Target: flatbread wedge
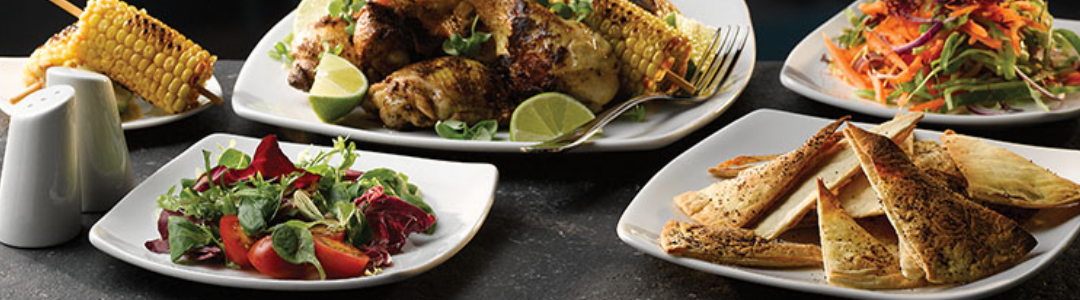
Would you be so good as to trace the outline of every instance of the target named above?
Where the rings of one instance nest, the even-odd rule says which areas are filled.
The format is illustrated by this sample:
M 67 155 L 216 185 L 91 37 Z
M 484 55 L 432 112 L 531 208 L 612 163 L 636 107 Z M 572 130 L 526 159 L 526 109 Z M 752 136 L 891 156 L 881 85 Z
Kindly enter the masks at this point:
M 698 259 L 720 264 L 756 267 L 781 268 L 821 266 L 821 249 L 815 245 L 780 242 L 775 240 L 766 240 L 757 236 L 749 229 L 693 224 L 670 220 L 663 228 L 660 239 L 660 245 L 663 250 L 671 255 Z
M 904 270 L 916 266 L 925 273 L 927 281 L 934 283 L 956 283 L 973 281 L 1013 266 L 1023 260 L 1037 243 L 1034 237 L 1011 220 L 968 199 L 965 195 L 951 191 L 944 182 L 921 172 L 898 146 L 887 138 L 849 125 L 844 131 L 845 136 L 858 153 L 861 165 L 872 186 L 879 196 L 889 222 L 893 225 L 901 242 L 901 267 L 904 274 L 918 274 L 917 270 Z M 904 264 L 905 257 L 913 263 Z
M 951 131 L 940 137 L 949 153 L 955 161 L 967 182 L 969 195 L 978 200 L 998 204 L 1028 208 L 1048 208 L 1066 205 L 1080 201 L 1080 185 L 1057 175 L 1042 167 L 1008 150 L 985 142 L 973 137 L 957 134 Z
M 891 249 L 876 239 L 841 208 L 840 203 L 820 178 L 818 181 L 817 213 L 824 268 L 828 282 L 832 284 L 864 289 L 885 289 L 908 288 L 921 285 L 924 281 L 908 279 L 901 273 L 900 264 L 895 247 Z
M 813 210 L 817 195 L 816 179 L 821 178 L 831 190 L 835 190 L 840 188 L 861 172 L 857 157 L 845 141 L 841 140 L 828 151 L 823 151 L 824 156 L 818 165 L 813 167 L 792 187 L 791 192 L 779 198 L 769 211 L 752 227 L 758 235 L 768 239 L 776 238 L 789 229 L 795 226 L 804 215 Z M 923 118 L 923 113 L 918 112 L 897 115 L 891 120 L 874 127 L 869 130 L 892 138 L 899 143 L 903 143 L 906 136 L 911 136 L 917 122 Z M 878 205 L 876 197 L 868 200 L 870 205 Z
M 823 157 L 817 153 L 829 144 L 830 137 L 848 117 L 843 117 L 822 129 L 799 148 L 760 165 L 741 171 L 735 178 L 719 181 L 699 191 L 692 191 L 676 196 L 674 200 L 676 206 L 694 220 L 702 224 L 732 227 L 743 227 L 753 221 L 774 203 L 781 196 L 797 183 L 803 173 Z

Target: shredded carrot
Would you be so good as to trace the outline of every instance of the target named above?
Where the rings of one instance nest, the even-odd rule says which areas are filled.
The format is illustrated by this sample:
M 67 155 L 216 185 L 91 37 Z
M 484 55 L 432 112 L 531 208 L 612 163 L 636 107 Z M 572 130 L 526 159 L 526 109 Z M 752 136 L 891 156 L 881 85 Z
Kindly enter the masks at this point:
M 969 44 L 972 44 L 977 41 L 982 43 L 987 46 L 993 49 L 1000 49 L 1002 45 L 1001 46 L 1001 41 L 992 39 L 989 35 L 985 28 L 976 23 L 971 20 L 967 20 L 969 21 L 960 27 L 961 31 L 962 31 L 970 36 Z
M 877 1 L 869 3 L 859 3 L 858 8 L 864 15 L 880 15 L 885 14 L 889 11 L 886 6 L 885 1 Z
M 1010 4 L 1014 5 L 1019 9 L 1028 11 L 1033 12 L 1038 12 L 1039 8 L 1027 1 L 1015 1 Z
M 935 111 L 939 110 L 939 109 L 946 104 L 944 98 L 939 98 L 934 100 L 915 105 L 910 108 L 909 107 L 909 111 L 925 111 L 923 110 Z
M 908 82 L 912 80 L 915 76 L 923 67 L 922 59 L 915 59 L 909 68 L 902 72 L 892 79 L 895 84 L 899 84 Z
M 1010 38 L 1010 42 L 1012 45 L 1015 54 L 1021 53 L 1021 42 L 1019 32 L 1020 28 L 1023 26 L 1023 22 L 1013 22 L 1009 28 Z
M 823 37 L 825 42 L 828 53 L 833 62 L 834 66 L 841 71 L 842 75 L 850 82 L 861 88 L 867 88 L 869 85 L 862 77 L 851 68 L 850 63 L 850 59 L 842 54 L 842 50 L 834 44 L 827 34 L 823 33 Z
M 892 50 L 891 46 L 884 42 L 878 34 L 873 31 L 867 30 L 865 35 L 868 45 L 874 50 L 884 55 L 894 64 L 905 70 L 909 69 L 907 63 L 897 54 Z
M 1080 85 L 1080 72 L 1074 72 L 1072 73 L 1071 73 L 1066 76 L 1064 84 L 1069 85 Z
M 883 86 L 881 80 L 876 76 L 867 72 L 867 76 L 870 80 L 872 84 L 875 94 L 875 99 L 883 105 L 887 105 L 887 101 L 886 96 L 884 93 Z
M 955 9 L 949 14 L 949 18 L 955 18 L 964 15 L 973 11 L 974 11 L 980 7 L 979 5 L 971 5 L 964 7 L 956 9 Z

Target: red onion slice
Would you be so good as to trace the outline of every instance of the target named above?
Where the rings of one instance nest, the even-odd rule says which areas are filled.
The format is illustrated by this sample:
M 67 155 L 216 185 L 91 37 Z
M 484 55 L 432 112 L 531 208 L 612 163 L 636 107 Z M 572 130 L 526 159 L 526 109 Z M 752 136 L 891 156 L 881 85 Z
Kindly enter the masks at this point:
M 935 21 L 934 25 L 926 32 L 922 35 L 916 39 L 904 45 L 893 47 L 892 50 L 898 54 L 906 54 L 913 50 L 914 48 L 919 47 L 925 44 L 932 39 L 933 36 L 943 27 L 943 23 L 939 21 Z

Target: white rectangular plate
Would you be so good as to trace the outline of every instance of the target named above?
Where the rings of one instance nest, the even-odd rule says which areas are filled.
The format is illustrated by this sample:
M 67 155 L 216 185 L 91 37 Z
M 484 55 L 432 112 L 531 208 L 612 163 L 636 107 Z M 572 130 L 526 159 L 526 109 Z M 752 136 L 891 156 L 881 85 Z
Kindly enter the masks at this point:
M 831 39 L 841 35 L 843 29 L 851 26 L 843 10 L 806 36 L 789 54 L 780 73 L 780 81 L 787 88 L 811 99 L 827 104 L 857 112 L 889 119 L 899 111 L 896 107 L 891 108 L 870 100 L 860 98 L 854 95 L 855 89 L 842 80 L 830 74 L 828 64 L 821 59 L 826 53 L 822 34 L 827 33 Z M 943 114 L 927 114 L 923 122 L 940 124 L 970 126 L 1014 126 L 1055 121 L 1080 115 L 1080 95 L 1074 94 L 1069 96 L 1060 108 L 1052 111 L 1044 111 L 1033 103 L 1016 107 L 1025 110 L 1020 113 L 994 116 Z M 1060 19 L 1054 21 L 1054 26 L 1080 32 L 1080 22 Z M 857 0 L 848 7 L 858 13 L 857 5 L 865 0 Z
M 384 167 L 408 174 L 411 182 L 420 187 L 424 200 L 432 206 L 437 216 L 438 227 L 434 235 L 412 234 L 401 254 L 392 255 L 393 265 L 377 275 L 355 278 L 318 281 L 272 279 L 252 270 L 238 270 L 204 264 L 186 265 L 172 263 L 168 254 L 154 254 L 144 247 L 144 242 L 159 237 L 156 227 L 159 210 L 156 201 L 159 195 L 165 193 L 183 178 L 195 178 L 197 169 L 204 165 L 201 150 L 217 152 L 218 146 L 227 147 L 232 141 L 236 142 L 235 148 L 250 154 L 254 152 L 261 139 L 224 134 L 213 134 L 200 141 L 160 169 L 135 188 L 91 228 L 89 238 L 93 245 L 108 254 L 134 265 L 169 276 L 216 285 L 271 290 L 330 290 L 366 287 L 400 281 L 428 270 L 447 260 L 465 246 L 479 229 L 486 217 L 493 202 L 498 173 L 494 165 L 450 162 L 362 151 L 353 169 L 362 170 Z M 329 148 L 281 142 L 282 151 L 294 161 L 305 149 L 312 154 Z
M 495 136 L 501 140 L 489 142 L 441 139 L 431 128 L 411 131 L 394 131 L 384 128 L 380 122 L 368 121 L 357 121 L 347 126 L 321 122 L 312 111 L 306 94 L 289 86 L 286 80 L 288 70 L 283 64 L 270 58 L 267 51 L 291 32 L 295 12 L 286 16 L 265 35 L 248 57 L 238 77 L 232 99 L 233 109 L 239 116 L 260 122 L 334 136 L 344 136 L 363 141 L 420 148 L 478 152 L 520 152 L 520 147 L 531 144 L 524 142 L 511 142 L 505 129 Z M 583 147 L 579 151 L 622 151 L 652 149 L 666 146 L 712 121 L 731 105 L 748 83 L 756 60 L 756 43 L 752 33 L 744 51 L 733 71 L 728 87 L 708 102 L 694 106 L 650 103 L 645 122 L 618 121 L 606 127 L 602 136 L 589 146 Z M 716 26 L 736 24 L 752 27 L 749 12 L 743 0 L 672 0 L 685 15 L 708 25 Z
M 741 155 L 756 155 L 788 152 L 796 148 L 831 120 L 778 111 L 762 109 L 746 115 L 702 141 L 679 156 L 662 169 L 648 182 L 625 210 L 617 226 L 618 235 L 626 243 L 648 254 L 676 264 L 706 272 L 742 280 L 807 292 L 861 299 L 963 299 L 987 296 L 1018 284 L 1046 266 L 1067 248 L 1080 228 L 1080 217 L 1075 212 L 1066 220 L 1052 227 L 1032 230 L 1039 244 L 1022 263 L 1005 271 L 971 283 L 957 286 L 878 291 L 861 290 L 828 285 L 821 269 L 772 270 L 719 265 L 699 260 L 672 256 L 663 252 L 658 244 L 659 232 L 668 220 L 691 221 L 671 202 L 674 196 L 687 191 L 698 190 L 717 180 L 705 171 L 726 159 Z M 1047 148 L 992 141 L 988 141 L 1020 154 L 1070 180 L 1080 181 L 1080 151 Z M 941 132 L 916 130 L 916 140 L 937 140 Z

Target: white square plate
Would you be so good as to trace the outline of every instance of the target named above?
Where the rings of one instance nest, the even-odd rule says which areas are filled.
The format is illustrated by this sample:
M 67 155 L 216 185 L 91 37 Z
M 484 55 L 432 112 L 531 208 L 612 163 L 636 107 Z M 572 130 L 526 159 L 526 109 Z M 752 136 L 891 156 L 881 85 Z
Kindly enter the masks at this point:
M 705 171 L 725 159 L 741 155 L 755 155 L 790 152 L 832 120 L 764 109 L 750 113 L 715 133 L 679 156 L 658 172 L 642 189 L 625 210 L 617 226 L 618 235 L 626 243 L 648 254 L 676 264 L 706 272 L 742 280 L 806 292 L 861 299 L 963 299 L 987 296 L 1018 284 L 1046 266 L 1066 249 L 1080 228 L 1080 216 L 1075 208 L 1056 212 L 1071 212 L 1068 219 L 1047 228 L 1029 228 L 1039 243 L 1022 263 L 1007 270 L 980 280 L 959 286 L 877 291 L 861 290 L 828 285 L 821 269 L 773 270 L 719 265 L 699 260 L 672 256 L 663 252 L 658 244 L 659 232 L 669 219 L 690 222 L 690 218 L 677 209 L 672 202 L 673 197 L 684 192 L 703 188 L 716 180 Z M 1068 179 L 1080 182 L 1080 151 L 1047 148 L 992 141 L 988 141 L 1026 157 Z M 916 140 L 937 140 L 941 132 L 916 130 Z M 864 127 L 868 124 L 857 124 Z
M 233 110 L 241 117 L 269 124 L 334 136 L 346 136 L 360 141 L 432 149 L 480 152 L 520 152 L 520 147 L 531 144 L 524 142 L 511 142 L 505 129 L 495 136 L 501 140 L 489 142 L 452 140 L 441 138 L 431 128 L 411 131 L 394 131 L 384 128 L 380 122 L 349 120 L 350 126 L 324 123 L 315 116 L 307 100 L 307 94 L 290 87 L 286 80 L 288 70 L 283 64 L 270 58 L 267 51 L 291 32 L 295 12 L 286 16 L 263 37 L 248 57 L 238 77 L 232 99 Z M 729 87 L 707 102 L 696 106 L 650 103 L 645 122 L 618 121 L 604 128 L 604 135 L 579 151 L 620 151 L 654 149 L 668 145 L 712 121 L 730 106 L 748 83 L 756 60 L 756 43 L 752 33 L 732 74 Z M 752 27 L 749 11 L 742 0 L 673 0 L 677 7 L 687 16 L 713 26 L 736 24 Z
M 122 130 L 132 130 L 153 127 L 170 123 L 183 119 L 203 111 L 211 107 L 211 100 L 203 96 L 198 99 L 200 106 L 189 111 L 178 114 L 169 115 L 137 96 L 136 104 L 142 112 L 142 118 L 122 122 Z M 24 90 L 22 75 L 23 67 L 28 58 L 24 57 L 0 57 L 0 100 L 0 110 L 8 113 L 15 107 L 7 99 Z M 213 75 L 206 83 L 206 88 L 214 94 L 222 95 L 221 85 Z
M 356 278 L 319 281 L 299 280 L 275 280 L 251 270 L 238 270 L 204 264 L 186 265 L 172 263 L 168 254 L 152 253 L 144 247 L 144 242 L 159 237 L 156 225 L 159 211 L 156 201 L 159 195 L 166 192 L 183 178 L 193 178 L 203 162 L 202 150 L 217 151 L 219 145 L 226 146 L 235 141 L 235 148 L 249 154 L 254 152 L 261 139 L 224 134 L 213 134 L 200 141 L 161 168 L 135 188 L 91 228 L 89 238 L 93 245 L 108 254 L 134 265 L 169 276 L 216 285 L 271 290 L 330 290 L 366 287 L 400 281 L 428 270 L 447 260 L 465 246 L 477 232 L 485 219 L 493 202 L 498 173 L 494 165 L 450 162 L 362 151 L 353 169 L 362 170 L 384 167 L 408 174 L 411 182 L 420 187 L 425 201 L 433 207 L 437 217 L 438 227 L 434 235 L 413 234 L 402 253 L 393 255 L 393 265 L 377 275 Z M 293 160 L 303 151 L 307 150 L 313 154 L 329 148 L 281 142 L 282 151 Z
M 830 74 L 828 64 L 821 59 L 825 54 L 825 45 L 821 33 L 826 33 L 832 38 L 839 36 L 844 28 L 850 27 L 845 12 L 841 11 L 805 37 L 791 52 L 785 61 L 780 74 L 780 81 L 787 88 L 811 99 L 827 104 L 857 112 L 884 118 L 891 118 L 898 112 L 898 108 L 890 108 L 876 102 L 860 98 L 854 95 L 855 89 L 843 81 Z M 984 116 L 969 114 L 960 115 L 954 114 L 927 114 L 922 121 L 928 123 L 969 126 L 1014 126 L 1055 121 L 1080 115 L 1080 93 L 1068 96 L 1062 107 L 1052 111 L 1044 111 L 1033 103 L 1016 107 L 1025 110 L 1020 113 L 995 116 Z M 1055 27 L 1080 32 L 1080 22 L 1058 19 L 1053 22 Z M 864 0 L 857 0 L 848 7 L 858 13 L 857 5 Z

